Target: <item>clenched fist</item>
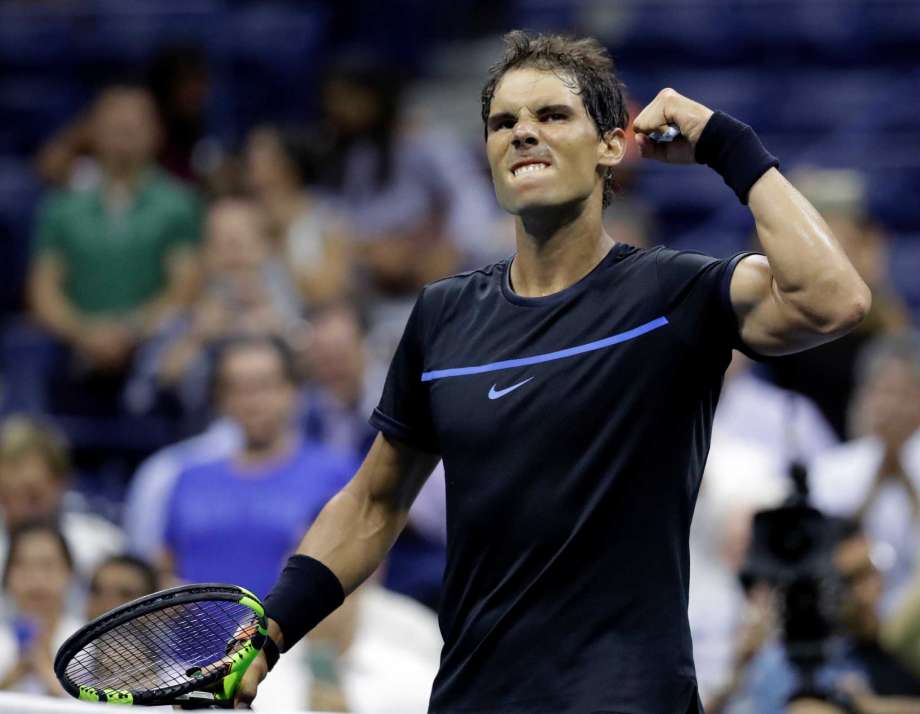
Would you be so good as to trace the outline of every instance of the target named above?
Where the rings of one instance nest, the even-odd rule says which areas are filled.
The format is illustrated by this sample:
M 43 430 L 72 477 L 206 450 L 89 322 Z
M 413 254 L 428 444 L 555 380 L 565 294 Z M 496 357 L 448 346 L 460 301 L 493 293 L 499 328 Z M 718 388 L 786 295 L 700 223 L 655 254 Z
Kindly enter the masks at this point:
M 637 144 L 643 157 L 671 163 L 689 164 L 695 162 L 695 148 L 703 129 L 714 112 L 705 106 L 682 95 L 670 88 L 665 88 L 658 93 L 654 100 L 645 107 L 634 120 L 633 127 Z M 670 124 L 680 129 L 680 135 L 671 142 L 655 142 L 648 136 L 652 131 L 665 132 Z

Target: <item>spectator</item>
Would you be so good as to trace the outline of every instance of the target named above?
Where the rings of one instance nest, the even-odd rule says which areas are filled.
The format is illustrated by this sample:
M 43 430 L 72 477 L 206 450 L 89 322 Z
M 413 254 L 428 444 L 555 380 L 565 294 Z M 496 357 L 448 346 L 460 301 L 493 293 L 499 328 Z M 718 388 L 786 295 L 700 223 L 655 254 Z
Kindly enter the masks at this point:
M 191 468 L 180 475 L 172 494 L 166 522 L 166 551 L 163 558 L 164 571 L 187 581 L 223 581 L 242 585 L 261 597 L 267 594 L 285 558 L 294 550 L 303 531 L 330 498 L 342 488 L 356 469 L 356 460 L 321 444 L 302 439 L 296 429 L 297 384 L 291 356 L 284 343 L 274 338 L 253 336 L 230 339 L 220 347 L 215 363 L 215 395 L 224 413 L 240 425 L 244 443 L 232 456 Z
M 886 698 L 897 696 L 902 704 L 910 704 L 904 711 L 916 711 L 920 704 L 920 681 L 893 657 L 879 642 L 880 622 L 877 612 L 882 589 L 882 577 L 870 557 L 871 545 L 867 537 L 855 527 L 842 534 L 833 552 L 833 564 L 841 583 L 841 590 L 835 602 L 839 603 L 835 622 L 839 638 L 834 648 L 825 648 L 825 660 L 816 673 L 816 684 L 824 691 L 848 694 L 857 689 L 876 706 Z M 748 669 L 741 694 L 732 699 L 725 710 L 730 713 L 779 714 L 784 711 L 787 700 L 803 683 L 789 661 L 784 647 L 777 641 L 765 646 L 756 656 Z
M 36 318 L 51 334 L 73 350 L 84 372 L 116 374 L 123 372 L 136 345 L 188 302 L 195 288 L 194 244 L 198 235 L 196 202 L 190 193 L 165 176 L 153 163 L 158 137 L 155 109 L 149 93 L 137 87 L 115 86 L 104 91 L 93 106 L 91 127 L 94 147 L 102 174 L 102 183 L 93 189 L 61 192 L 48 197 L 37 215 L 37 242 L 29 277 L 29 292 Z M 94 401 L 102 396 L 94 391 Z
M 215 202 L 209 209 L 206 224 L 206 239 L 203 252 L 204 288 L 199 300 L 189 309 L 166 325 L 140 352 L 128 391 L 128 403 L 133 411 L 146 412 L 157 406 L 175 405 L 196 426 L 207 414 L 211 361 L 208 348 L 216 341 L 234 334 L 270 333 L 296 342 L 300 321 L 300 303 L 283 265 L 271 257 L 263 222 L 255 204 L 242 198 L 225 198 Z
M 121 605 L 152 593 L 158 589 L 157 575 L 153 567 L 142 559 L 126 554 L 110 556 L 97 567 L 91 578 L 87 603 L 87 619 L 91 620 Z
M 375 361 L 366 344 L 366 322 L 356 306 L 345 301 L 338 301 L 321 306 L 311 313 L 306 365 L 310 380 L 304 392 L 303 424 L 306 436 L 352 451 L 361 457 L 365 455 L 377 433 L 366 420 L 375 407 L 381 391 L 384 377 L 382 366 Z
M 79 574 L 88 577 L 99 561 L 121 549 L 123 536 L 119 529 L 103 518 L 74 507 L 75 495 L 68 493 L 71 469 L 66 446 L 55 431 L 25 417 L 11 415 L 0 424 L 0 507 L 4 528 L 0 530 L 0 563 L 7 555 L 7 532 L 36 520 L 56 523 L 61 529 Z
M 452 135 L 411 128 L 402 114 L 403 80 L 396 72 L 366 58 L 355 58 L 340 62 L 329 71 L 322 86 L 323 124 L 332 137 L 333 151 L 323 176 L 350 221 L 359 247 L 356 257 L 380 297 L 391 299 L 413 296 L 424 283 L 450 274 L 463 264 L 475 262 L 495 251 L 491 230 L 496 207 L 481 169 Z
M 162 137 L 157 150 L 158 162 L 171 174 L 182 181 L 198 184 L 220 165 L 221 151 L 216 141 L 205 135 L 205 114 L 210 82 L 206 56 L 198 47 L 171 43 L 157 50 L 146 69 L 146 83 L 157 109 L 158 127 Z M 36 160 L 37 173 L 47 184 L 60 187 L 84 188 L 98 184 L 100 178 L 97 149 L 94 137 L 92 110 L 81 113 L 59 130 L 40 148 Z
M 207 101 L 210 90 L 210 75 L 206 55 L 200 48 L 193 45 L 171 44 L 159 48 L 150 61 L 146 74 L 147 84 L 156 104 L 163 134 L 158 153 L 159 163 L 176 178 L 192 184 L 201 184 L 216 167 L 220 157 L 220 147 L 214 139 L 206 136 L 206 117 Z
M 857 270 L 872 292 L 872 305 L 869 313 L 856 329 L 841 338 L 807 351 L 767 361 L 771 378 L 781 387 L 797 391 L 811 398 L 821 410 L 840 438 L 845 438 L 847 411 L 854 384 L 856 359 L 861 347 L 874 336 L 895 333 L 909 326 L 909 313 L 903 302 L 892 289 L 892 282 L 888 275 L 888 241 L 881 228 L 869 215 L 866 183 L 864 177 L 854 171 L 813 169 L 799 173 L 790 179 L 821 214 Z
M 141 464 L 128 485 L 123 516 L 123 524 L 129 552 L 146 560 L 153 560 L 163 551 L 166 517 L 173 488 L 181 473 L 195 466 L 229 457 L 238 450 L 242 442 L 237 425 L 225 417 L 220 417 L 213 422 L 200 434 L 163 448 L 152 455 Z
M 72 585 L 73 564 L 68 546 L 61 532 L 51 525 L 34 522 L 19 526 L 11 533 L 8 558 L 3 573 L 3 583 L 9 614 L 0 631 L 0 689 L 59 696 L 64 694 L 53 672 L 53 657 L 63 641 L 82 624 L 65 611 L 65 604 Z
M 247 183 L 267 219 L 269 231 L 277 252 L 283 256 L 296 281 L 301 296 L 306 304 L 310 305 L 342 297 L 348 288 L 351 277 L 350 248 L 343 223 L 319 197 L 314 189 L 320 160 L 318 143 L 308 135 L 281 131 L 272 127 L 260 127 L 250 132 L 245 149 Z
M 850 417 L 853 439 L 816 459 L 811 475 L 812 497 L 818 507 L 834 515 L 857 518 L 877 545 L 876 556 L 887 568 L 883 609 L 888 613 L 903 593 L 917 567 L 917 545 L 920 540 L 920 393 L 920 336 L 912 332 L 897 336 L 880 337 L 869 343 L 861 354 L 856 371 L 857 381 Z

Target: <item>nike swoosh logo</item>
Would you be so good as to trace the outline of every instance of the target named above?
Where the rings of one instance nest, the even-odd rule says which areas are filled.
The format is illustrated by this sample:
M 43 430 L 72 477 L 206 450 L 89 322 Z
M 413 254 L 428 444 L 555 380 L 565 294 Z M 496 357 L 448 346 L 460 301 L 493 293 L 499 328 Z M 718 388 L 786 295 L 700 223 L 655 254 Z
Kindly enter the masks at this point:
M 497 384 L 493 384 L 488 394 L 488 398 L 491 400 L 496 400 L 508 394 L 532 380 L 533 376 L 529 378 L 506 388 L 499 390 L 496 389 Z

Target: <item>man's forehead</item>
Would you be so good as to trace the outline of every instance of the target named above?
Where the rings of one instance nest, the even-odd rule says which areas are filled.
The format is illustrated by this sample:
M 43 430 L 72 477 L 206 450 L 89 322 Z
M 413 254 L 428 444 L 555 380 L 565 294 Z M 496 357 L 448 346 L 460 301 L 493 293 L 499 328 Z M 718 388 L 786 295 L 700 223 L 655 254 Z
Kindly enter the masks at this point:
M 507 72 L 497 84 L 492 100 L 490 114 L 509 112 L 515 113 L 523 106 L 533 109 L 548 105 L 567 105 L 577 110 L 584 108 L 575 83 L 566 73 L 560 71 L 542 70 L 534 68 L 522 68 Z

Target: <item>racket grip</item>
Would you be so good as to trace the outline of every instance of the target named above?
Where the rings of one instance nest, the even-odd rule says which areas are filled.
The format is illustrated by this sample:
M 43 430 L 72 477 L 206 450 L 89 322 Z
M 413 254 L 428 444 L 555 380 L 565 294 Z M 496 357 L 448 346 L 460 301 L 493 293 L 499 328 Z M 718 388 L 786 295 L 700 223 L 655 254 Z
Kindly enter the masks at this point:
M 219 683 L 219 688 L 215 695 L 215 700 L 229 702 L 231 706 L 243 676 L 248 668 L 259 653 L 259 649 L 250 641 L 236 653 L 230 656 L 229 671 Z

